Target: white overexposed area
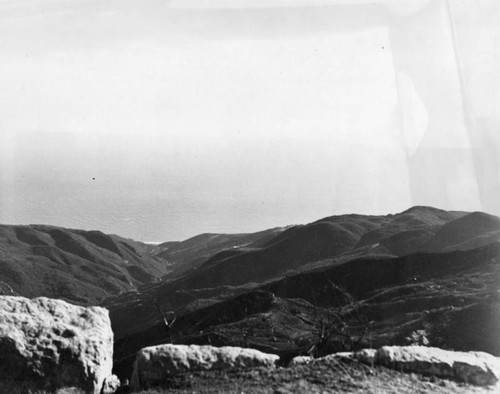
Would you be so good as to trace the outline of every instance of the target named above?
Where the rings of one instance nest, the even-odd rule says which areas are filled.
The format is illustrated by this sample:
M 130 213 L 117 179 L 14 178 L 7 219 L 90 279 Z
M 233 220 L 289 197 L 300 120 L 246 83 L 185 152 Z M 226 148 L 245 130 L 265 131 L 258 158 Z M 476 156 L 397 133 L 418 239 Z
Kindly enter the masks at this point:
M 96 229 L 145 241 L 177 240 L 203 232 L 245 232 L 315 220 L 330 215 L 354 212 L 380 214 L 402 211 L 413 205 L 429 205 L 444 209 L 479 210 L 500 215 L 500 15 L 500 3 L 495 0 L 213 0 L 0 0 L 0 222 L 12 224 L 44 223 L 74 228 Z

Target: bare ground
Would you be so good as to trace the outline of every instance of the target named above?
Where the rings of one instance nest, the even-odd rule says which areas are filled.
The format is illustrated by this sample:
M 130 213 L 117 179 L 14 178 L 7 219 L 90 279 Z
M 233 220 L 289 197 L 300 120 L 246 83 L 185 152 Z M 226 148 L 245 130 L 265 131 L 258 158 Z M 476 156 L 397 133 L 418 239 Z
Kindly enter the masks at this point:
M 415 374 L 407 374 L 381 367 L 371 367 L 355 361 L 349 362 L 334 360 L 313 363 L 286 368 L 268 369 L 256 369 L 249 371 L 209 371 L 187 374 L 165 383 L 162 388 L 155 388 L 139 392 L 138 394 L 181 393 L 264 393 L 280 394 L 293 393 L 370 393 L 374 394 L 389 393 L 427 393 L 452 394 L 492 394 L 498 392 L 499 388 L 486 388 L 474 386 L 463 383 Z

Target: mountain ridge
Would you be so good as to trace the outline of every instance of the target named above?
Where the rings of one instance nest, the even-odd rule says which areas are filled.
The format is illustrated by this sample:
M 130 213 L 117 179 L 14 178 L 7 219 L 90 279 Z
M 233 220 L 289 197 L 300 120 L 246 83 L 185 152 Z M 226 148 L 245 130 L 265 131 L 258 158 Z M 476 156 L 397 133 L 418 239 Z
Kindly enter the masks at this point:
M 201 234 L 186 240 L 150 245 L 97 231 L 89 231 L 41 225 L 21 226 L 0 225 L 0 293 L 29 296 L 44 295 L 82 304 L 98 303 L 109 309 L 115 336 L 116 374 L 128 377 L 134 353 L 141 347 L 163 343 L 171 337 L 177 343 L 247 346 L 279 354 L 285 359 L 309 352 L 317 354 L 347 350 L 354 346 L 404 344 L 420 335 L 433 345 L 461 350 L 483 350 L 500 356 L 500 349 L 495 342 L 500 316 L 500 297 L 497 292 L 500 281 L 500 218 L 481 212 L 446 211 L 430 207 L 417 206 L 396 214 L 380 215 L 349 214 L 326 217 L 307 224 L 276 228 L 248 234 Z M 165 316 L 176 324 L 166 333 Z

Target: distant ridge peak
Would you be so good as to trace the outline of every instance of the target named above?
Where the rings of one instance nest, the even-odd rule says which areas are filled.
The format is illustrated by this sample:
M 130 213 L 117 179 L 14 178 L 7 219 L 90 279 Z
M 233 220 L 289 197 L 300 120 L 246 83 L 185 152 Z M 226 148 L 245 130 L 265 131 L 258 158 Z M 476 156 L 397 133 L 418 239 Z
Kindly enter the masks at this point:
M 471 212 L 466 216 L 474 217 L 491 218 L 499 218 L 496 216 L 485 212 L 479 211 L 473 211 L 475 212 Z
M 445 210 L 429 206 L 418 205 L 411 207 L 408 209 L 400 213 L 402 214 L 415 212 L 420 211 L 427 211 L 442 212 L 446 212 Z

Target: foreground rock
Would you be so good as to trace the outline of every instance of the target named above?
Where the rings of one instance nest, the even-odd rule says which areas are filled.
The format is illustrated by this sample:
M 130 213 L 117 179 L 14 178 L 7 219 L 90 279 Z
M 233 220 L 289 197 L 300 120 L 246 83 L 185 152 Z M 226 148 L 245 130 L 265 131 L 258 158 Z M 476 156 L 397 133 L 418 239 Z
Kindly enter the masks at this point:
M 314 362 L 329 361 L 333 359 L 351 360 L 355 359 L 365 364 L 372 365 L 382 365 L 400 371 L 417 373 L 436 376 L 442 378 L 449 378 L 471 384 L 482 386 L 489 386 L 498 384 L 500 380 L 500 359 L 487 353 L 481 352 L 467 352 L 449 351 L 434 347 L 414 346 L 385 346 L 378 349 L 365 349 L 355 352 L 336 353 L 319 359 L 313 359 L 309 357 L 300 356 L 293 359 L 290 365 L 294 366 Z
M 433 347 L 415 346 L 397 347 L 399 346 L 386 346 L 377 350 L 376 361 L 379 364 L 403 371 L 434 375 L 439 377 L 452 378 L 464 382 L 477 385 L 493 385 L 497 384 L 500 378 L 500 359 L 484 352 L 463 352 L 449 351 Z
M 191 371 L 210 370 L 226 370 L 245 369 L 257 367 L 274 367 L 275 362 L 280 358 L 276 355 L 263 353 L 257 350 L 237 347 L 221 347 L 190 345 L 175 345 L 168 344 L 144 348 L 138 352 L 135 362 L 131 383 L 131 389 L 136 390 L 143 389 L 163 383 L 173 376 Z
M 0 391 L 2 391 L 2 380 L 6 385 L 16 381 L 21 382 L 24 387 L 30 387 L 34 390 L 54 390 L 70 387 L 74 387 L 89 393 L 99 394 L 106 380 L 112 381 L 113 337 L 108 311 L 99 307 L 81 307 L 72 305 L 64 301 L 41 297 L 32 300 L 22 297 L 0 296 L 0 360 Z

